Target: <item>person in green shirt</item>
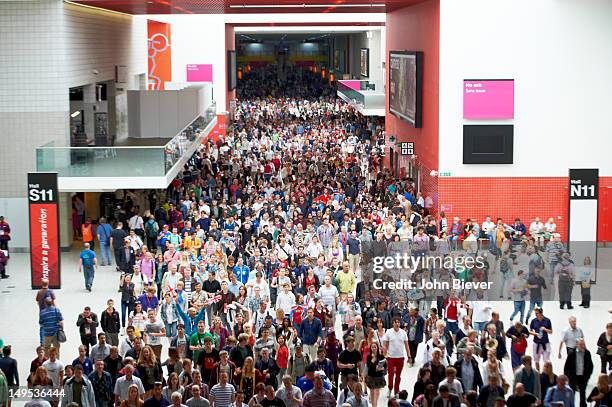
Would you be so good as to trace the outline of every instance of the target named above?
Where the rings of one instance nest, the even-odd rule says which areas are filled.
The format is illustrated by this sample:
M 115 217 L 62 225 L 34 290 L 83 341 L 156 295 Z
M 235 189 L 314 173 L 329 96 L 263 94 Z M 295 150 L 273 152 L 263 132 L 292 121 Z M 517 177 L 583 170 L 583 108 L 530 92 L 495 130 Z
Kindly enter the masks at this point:
M 209 336 L 212 340 L 212 336 L 209 332 L 205 332 L 205 324 L 204 320 L 199 320 L 197 327 L 197 332 L 193 333 L 190 338 L 189 345 L 191 350 L 193 354 L 192 360 L 197 362 L 200 353 L 204 348 L 205 338 Z

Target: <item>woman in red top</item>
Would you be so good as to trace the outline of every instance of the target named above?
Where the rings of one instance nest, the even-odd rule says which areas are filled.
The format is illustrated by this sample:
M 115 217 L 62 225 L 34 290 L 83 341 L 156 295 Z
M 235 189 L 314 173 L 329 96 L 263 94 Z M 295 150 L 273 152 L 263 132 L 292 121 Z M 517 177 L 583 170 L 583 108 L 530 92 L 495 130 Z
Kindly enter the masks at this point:
M 277 376 L 278 382 L 281 383 L 282 379 L 285 374 L 287 370 L 289 355 L 289 349 L 285 341 L 285 337 L 281 335 L 277 338 L 276 353 L 276 362 L 280 370 Z
M 309 268 L 306 276 L 304 281 L 304 285 L 306 292 L 307 292 L 311 291 L 309 290 L 310 286 L 314 286 L 315 291 L 317 291 L 319 287 L 319 283 L 318 278 L 314 273 L 313 267 Z

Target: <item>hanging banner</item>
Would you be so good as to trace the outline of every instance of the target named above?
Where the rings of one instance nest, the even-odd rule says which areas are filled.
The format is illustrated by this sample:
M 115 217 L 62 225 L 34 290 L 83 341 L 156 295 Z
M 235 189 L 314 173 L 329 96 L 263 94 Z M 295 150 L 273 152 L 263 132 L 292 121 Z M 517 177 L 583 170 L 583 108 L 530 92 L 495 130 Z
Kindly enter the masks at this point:
M 47 279 L 51 288 L 57 289 L 61 288 L 59 243 L 59 209 L 57 181 L 57 173 L 28 173 L 28 187 L 29 219 L 31 262 L 31 289 L 41 288 L 41 280 Z
M 165 82 L 169 82 L 172 80 L 171 71 L 171 28 L 170 24 L 147 19 L 148 35 L 148 63 L 147 90 L 161 90 L 165 89 Z

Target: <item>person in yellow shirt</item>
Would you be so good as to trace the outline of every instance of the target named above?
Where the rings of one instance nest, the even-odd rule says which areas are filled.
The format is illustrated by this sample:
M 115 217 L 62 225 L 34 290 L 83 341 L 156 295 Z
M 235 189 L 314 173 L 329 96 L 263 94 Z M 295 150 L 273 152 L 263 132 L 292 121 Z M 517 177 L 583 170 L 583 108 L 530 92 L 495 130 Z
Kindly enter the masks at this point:
M 201 239 L 196 236 L 196 232 L 194 230 L 189 236 L 184 239 L 183 243 L 183 247 L 185 251 L 191 251 L 194 247 L 197 251 L 199 257 L 200 250 L 202 246 L 202 244 Z
M 346 294 L 352 293 L 356 286 L 356 278 L 354 273 L 350 270 L 348 261 L 344 261 L 342 265 L 342 270 L 336 276 L 337 287 L 342 297 L 346 296 Z

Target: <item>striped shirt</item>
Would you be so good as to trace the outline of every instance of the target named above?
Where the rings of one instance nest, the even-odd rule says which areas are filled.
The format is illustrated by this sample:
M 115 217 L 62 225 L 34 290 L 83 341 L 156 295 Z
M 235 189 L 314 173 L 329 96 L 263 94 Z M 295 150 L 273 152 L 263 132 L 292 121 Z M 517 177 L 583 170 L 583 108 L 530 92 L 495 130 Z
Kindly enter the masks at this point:
M 43 329 L 44 336 L 53 336 L 58 332 L 59 328 L 59 322 L 63 321 L 63 317 L 60 311 L 54 306 L 50 306 L 40 311 L 39 318 L 39 322 Z
M 232 403 L 232 399 L 235 393 L 234 386 L 228 383 L 224 385 L 220 383 L 214 385 L 210 391 L 211 398 L 213 398 L 215 407 L 229 407 Z
M 324 389 L 319 393 L 314 388 L 305 394 L 303 401 L 303 407 L 336 407 L 336 400 L 332 392 L 328 390 Z

